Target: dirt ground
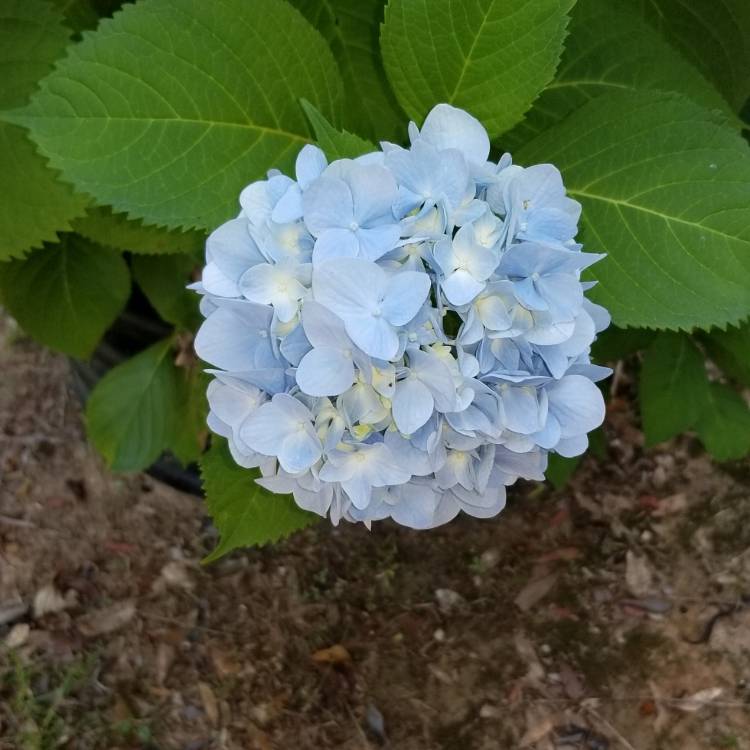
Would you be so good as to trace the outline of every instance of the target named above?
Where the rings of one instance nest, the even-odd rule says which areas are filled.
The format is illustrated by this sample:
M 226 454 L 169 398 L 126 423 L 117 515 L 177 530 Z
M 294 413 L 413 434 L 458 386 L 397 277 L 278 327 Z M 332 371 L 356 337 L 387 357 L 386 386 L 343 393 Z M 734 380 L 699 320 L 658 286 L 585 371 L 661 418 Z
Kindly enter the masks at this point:
M 750 748 L 750 471 L 747 465 L 713 466 L 689 438 L 646 452 L 626 397 L 612 400 L 608 414 L 609 456 L 587 460 L 568 489 L 529 485 L 513 487 L 509 507 L 495 520 L 461 519 L 438 531 L 414 532 L 383 523 L 374 529 L 321 524 L 275 547 L 236 553 L 209 568 L 199 563 L 216 539 L 198 501 L 143 476 L 111 476 L 84 440 L 78 403 L 70 391 L 67 361 L 22 340 L 9 322 L 2 323 L 0 402 L 0 749 L 5 750 L 91 749 L 242 750 L 298 749 L 501 750 L 518 748 L 716 750 Z M 627 395 L 626 376 L 618 386 Z

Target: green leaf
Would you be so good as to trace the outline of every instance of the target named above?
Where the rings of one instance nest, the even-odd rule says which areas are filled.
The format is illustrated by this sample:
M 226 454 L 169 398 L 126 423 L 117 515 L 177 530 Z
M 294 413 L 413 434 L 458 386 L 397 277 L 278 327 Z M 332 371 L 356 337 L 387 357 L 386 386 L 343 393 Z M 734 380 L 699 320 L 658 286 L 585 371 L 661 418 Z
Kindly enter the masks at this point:
M 750 324 L 746 323 L 739 327 L 727 327 L 726 331 L 714 330 L 701 339 L 705 346 L 711 358 L 725 373 L 745 386 L 750 386 Z
M 750 4 L 745 0 L 630 0 L 650 23 L 716 86 L 738 112 L 750 95 L 750 43 Z
M 292 168 L 297 151 L 309 140 L 307 124 L 298 102 L 304 96 L 336 122 L 342 91 L 340 75 L 326 42 L 295 9 L 280 0 L 149 0 L 126 6 L 73 47 L 45 80 L 29 106 L 9 117 L 29 128 L 40 149 L 67 180 L 115 210 L 168 228 L 212 228 L 235 214 L 239 192 L 249 181 L 263 177 L 270 167 Z
M 4 121 L 0 126 L 0 193 L 3 197 L 0 207 L 0 260 L 21 256 L 28 249 L 41 246 L 44 242 L 57 240 L 57 232 L 70 230 L 70 220 L 82 214 L 88 199 L 74 193 L 71 188 L 58 182 L 21 129 Z M 24 105 L 40 78 L 52 70 L 52 64 L 63 52 L 69 40 L 69 31 L 62 25 L 62 14 L 49 4 L 40 0 L 5 0 L 0 7 L 0 110 Z
M 651 330 L 635 328 L 622 329 L 611 325 L 609 328 L 598 334 L 591 351 L 592 359 L 596 362 L 613 362 L 628 357 L 645 348 L 650 344 L 656 334 Z
M 95 28 L 99 20 L 99 16 L 93 3 L 92 0 L 53 0 L 53 3 L 60 12 L 64 15 L 66 24 L 76 32 Z
M 0 292 L 4 304 L 28 334 L 43 344 L 80 358 L 86 358 L 91 354 L 101 337 L 123 308 L 128 298 L 130 289 L 130 275 L 126 264 L 119 254 L 75 237 L 65 237 L 62 243 L 34 251 L 26 259 L 0 264 Z
M 600 281 L 589 296 L 609 309 L 617 326 L 688 329 L 736 322 L 750 315 L 750 150 L 741 137 L 715 119 L 715 115 L 676 94 L 626 91 L 599 96 L 530 143 L 517 154 L 519 163 L 553 162 L 562 172 L 570 195 L 583 203 L 583 239 L 588 250 L 608 253 L 608 257 L 592 269 L 591 275 Z
M 225 440 L 214 438 L 210 449 L 200 462 L 208 511 L 221 535 L 219 545 L 203 560 L 207 563 L 215 561 L 228 552 L 239 547 L 260 545 L 276 541 L 319 520 L 318 516 L 299 508 L 291 496 L 272 494 L 256 484 L 257 470 L 250 470 L 239 467 L 231 457 Z
M 174 432 L 167 444 L 167 448 L 185 465 L 197 461 L 203 452 L 208 435 L 206 423 L 208 404 L 206 394 L 209 378 L 198 366 L 178 368 L 178 398 L 179 408 L 177 412 Z
M 504 147 L 513 148 L 524 143 L 591 99 L 609 91 L 624 89 L 673 91 L 683 93 L 705 107 L 723 109 L 732 117 L 732 109 L 713 85 L 657 32 L 642 19 L 637 11 L 627 5 L 613 6 L 600 0 L 578 0 L 573 10 L 564 52 L 554 81 L 546 88 L 522 122 L 502 139 Z
M 715 458 L 720 461 L 740 459 L 750 453 L 750 410 L 740 395 L 727 385 L 712 383 L 706 393 L 705 403 L 696 425 L 696 430 L 707 451 Z
M 109 371 L 98 383 L 91 394 L 86 407 L 86 419 L 89 438 L 106 460 L 110 468 L 117 471 L 138 471 L 152 464 L 170 444 L 175 433 L 179 411 L 182 407 L 180 400 L 181 390 L 178 371 L 173 362 L 172 339 L 168 338 L 157 343 Z
M 131 263 L 133 277 L 152 305 L 163 320 L 188 330 L 194 330 L 199 325 L 201 318 L 198 308 L 199 304 L 199 295 L 185 287 L 193 280 L 192 275 L 197 265 L 195 260 L 191 255 L 178 254 L 162 256 L 133 256 Z
M 407 114 L 419 123 L 435 104 L 445 102 L 467 110 L 483 123 L 492 139 L 516 124 L 540 92 L 553 77 L 562 51 L 569 11 L 575 0 L 468 0 L 462 3 L 451 0 L 389 0 L 381 33 L 381 46 L 385 68 L 397 98 Z
M 324 152 L 330 161 L 347 158 L 353 158 L 369 152 L 375 151 L 376 147 L 368 141 L 346 131 L 340 131 L 333 127 L 317 109 L 307 101 L 303 99 L 301 103 L 315 134 L 316 142 Z
M 548 459 L 548 466 L 545 475 L 546 479 L 551 482 L 555 489 L 560 489 L 567 485 L 568 482 L 578 467 L 582 459 L 582 456 L 567 458 L 554 453 L 550 453 Z
M 402 141 L 406 133 L 406 121 L 386 78 L 381 61 L 379 45 L 379 25 L 383 18 L 384 0 L 292 0 L 292 2 L 319 31 L 328 42 L 342 74 L 346 96 L 343 117 L 343 126 L 377 141 L 381 140 Z
M 177 231 L 169 231 L 153 226 L 148 226 L 139 221 L 127 219 L 126 215 L 121 213 L 113 213 L 110 207 L 93 206 L 88 209 L 86 215 L 74 221 L 73 226 L 75 231 L 92 240 L 104 245 L 136 253 L 150 254 L 195 253 L 204 247 L 206 238 L 204 233 L 196 231 L 183 232 Z
M 702 404 L 705 403 L 708 384 L 703 357 L 686 334 L 662 333 L 656 337 L 644 355 L 640 379 L 639 394 L 643 427 L 647 445 L 654 445 L 692 428 L 698 419 Z

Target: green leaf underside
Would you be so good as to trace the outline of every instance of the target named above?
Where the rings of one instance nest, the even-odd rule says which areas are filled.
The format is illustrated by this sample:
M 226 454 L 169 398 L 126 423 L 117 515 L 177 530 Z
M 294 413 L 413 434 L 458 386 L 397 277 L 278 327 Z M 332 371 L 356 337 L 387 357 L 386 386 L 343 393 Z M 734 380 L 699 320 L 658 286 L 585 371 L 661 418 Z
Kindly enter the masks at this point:
M 196 366 L 191 368 L 178 368 L 178 402 L 179 406 L 176 417 L 174 432 L 166 447 L 185 465 L 198 461 L 204 449 L 207 436 L 206 420 L 208 412 L 206 390 L 210 377 Z
M 318 516 L 299 508 L 291 496 L 272 494 L 257 485 L 254 480 L 258 473 L 238 466 L 232 458 L 225 440 L 213 438 L 212 446 L 200 461 L 207 508 L 221 536 L 218 546 L 203 560 L 211 563 L 235 548 L 260 545 L 276 541 L 319 520 Z
M 706 398 L 708 383 L 702 355 L 686 334 L 660 333 L 645 352 L 640 377 L 639 394 L 644 433 L 649 446 L 668 439 L 695 426 Z
M 136 471 L 146 468 L 168 447 L 173 438 L 179 410 L 184 407 L 180 401 L 179 373 L 173 362 L 172 339 L 168 338 L 157 343 L 109 371 L 99 382 L 93 391 L 86 406 L 86 419 L 89 438 L 105 458 L 110 468 L 116 471 Z
M 384 0 L 292 0 L 292 2 L 319 31 L 328 42 L 340 68 L 346 94 L 343 116 L 343 123 L 346 128 L 375 140 L 403 141 L 406 134 L 406 120 L 387 81 L 380 56 L 379 41 L 379 29 L 383 16 Z
M 385 68 L 397 98 L 407 114 L 419 123 L 436 103 L 446 102 L 467 110 L 482 122 L 493 139 L 517 123 L 543 88 L 552 79 L 562 51 L 572 0 L 389 0 L 381 35 L 381 46 Z
M 45 241 L 56 241 L 58 231 L 70 230 L 70 220 L 83 213 L 87 199 L 74 193 L 70 187 L 58 182 L 54 173 L 46 167 L 44 161 L 21 128 L 4 122 L 0 126 L 0 193 L 3 197 L 0 203 L 0 260 L 21 256 L 28 249 L 41 246 Z M 62 54 L 69 40 L 69 31 L 63 26 L 61 13 L 42 0 L 6 0 L 0 7 L 0 110 L 24 105 L 39 80 L 51 70 L 53 61 Z
M 298 151 L 310 138 L 299 100 L 303 96 L 336 122 L 342 94 L 340 76 L 326 43 L 298 12 L 280 0 L 213 0 L 151 0 L 127 6 L 72 48 L 26 107 L 13 120 L 29 127 L 40 149 L 70 182 L 116 210 L 168 228 L 212 228 L 235 214 L 240 189 L 272 167 L 291 169 Z
M 728 386 L 718 383 L 712 383 L 706 392 L 706 402 L 696 425 L 696 430 L 707 451 L 719 461 L 739 459 L 750 453 L 750 411 L 741 396 Z
M 312 105 L 307 100 L 302 100 L 301 104 L 313 129 L 317 143 L 326 155 L 329 161 L 338 159 L 353 158 L 369 152 L 375 151 L 376 147 L 370 142 L 358 136 L 346 131 L 339 131 Z
M 750 95 L 750 43 L 750 4 L 745 0 L 627 0 L 638 8 L 647 20 L 718 88 L 738 112 Z
M 197 328 L 201 319 L 198 308 L 200 295 L 186 288 L 197 265 L 191 255 L 178 254 L 163 256 L 133 256 L 131 266 L 134 279 L 162 319 L 172 324 L 188 330 Z
M 92 240 L 104 245 L 137 253 L 150 254 L 195 253 L 205 246 L 205 234 L 197 231 L 184 232 L 164 230 L 154 226 L 148 226 L 137 220 L 129 220 L 123 213 L 113 213 L 110 207 L 95 206 L 88 209 L 86 215 L 72 222 L 74 230 Z
M 617 326 L 687 329 L 737 322 L 750 314 L 750 152 L 744 140 L 720 122 L 708 111 L 679 95 L 653 92 L 622 92 L 599 96 L 520 150 L 517 161 L 528 164 L 550 161 L 562 171 L 569 194 L 583 203 L 582 238 L 588 251 L 606 252 L 609 256 L 591 270 L 599 283 L 591 292 L 591 297 L 609 309 Z
M 16 260 L 0 265 L 0 290 L 4 304 L 28 334 L 43 344 L 76 357 L 85 358 L 91 354 L 105 331 L 124 307 L 130 292 L 130 276 L 126 263 L 119 254 L 78 238 L 66 237 L 62 243 L 34 251 L 25 260 Z
M 728 327 L 725 331 L 717 330 L 711 331 L 709 335 L 702 339 L 711 357 L 721 368 L 727 374 L 745 386 L 750 387 L 750 324 L 746 323 L 740 327 Z
M 598 0 L 578 0 L 573 10 L 564 52 L 554 80 L 544 91 L 521 123 L 502 138 L 503 146 L 512 149 L 524 143 L 590 100 L 608 91 L 624 89 L 673 91 L 685 94 L 698 103 L 712 109 L 722 109 L 731 117 L 731 108 L 713 85 L 657 32 L 643 20 L 635 9 L 622 5 L 618 8 Z

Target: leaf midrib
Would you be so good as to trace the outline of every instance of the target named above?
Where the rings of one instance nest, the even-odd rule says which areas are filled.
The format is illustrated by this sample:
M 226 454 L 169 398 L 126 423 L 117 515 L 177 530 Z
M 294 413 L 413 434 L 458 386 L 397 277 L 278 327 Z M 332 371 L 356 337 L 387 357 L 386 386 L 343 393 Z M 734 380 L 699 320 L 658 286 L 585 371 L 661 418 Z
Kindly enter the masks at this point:
M 27 127 L 29 122 L 35 120 L 49 120 L 118 121 L 150 123 L 159 122 L 167 122 L 185 124 L 202 125 L 208 127 L 218 127 L 236 128 L 259 132 L 275 136 L 280 136 L 303 143 L 309 143 L 310 139 L 305 136 L 285 130 L 251 123 L 240 123 L 218 120 L 192 118 L 160 117 L 150 117 L 136 116 L 132 117 L 118 116 L 90 115 L 85 116 L 56 114 L 52 116 L 38 115 L 27 113 L 21 110 L 18 115 L 13 111 L 4 113 L 0 112 L 0 120 L 4 120 L 12 124 L 22 124 Z

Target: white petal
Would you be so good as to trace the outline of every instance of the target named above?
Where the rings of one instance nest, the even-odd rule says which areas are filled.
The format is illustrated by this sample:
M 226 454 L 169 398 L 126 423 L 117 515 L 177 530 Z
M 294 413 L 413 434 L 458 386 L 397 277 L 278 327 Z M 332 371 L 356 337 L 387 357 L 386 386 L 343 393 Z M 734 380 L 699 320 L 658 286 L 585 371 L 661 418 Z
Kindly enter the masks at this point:
M 425 120 L 419 137 L 440 150 L 449 149 L 458 149 L 469 162 L 480 165 L 487 161 L 490 149 L 490 142 L 486 130 L 478 120 L 466 112 L 448 104 L 438 104 L 430 111 Z

